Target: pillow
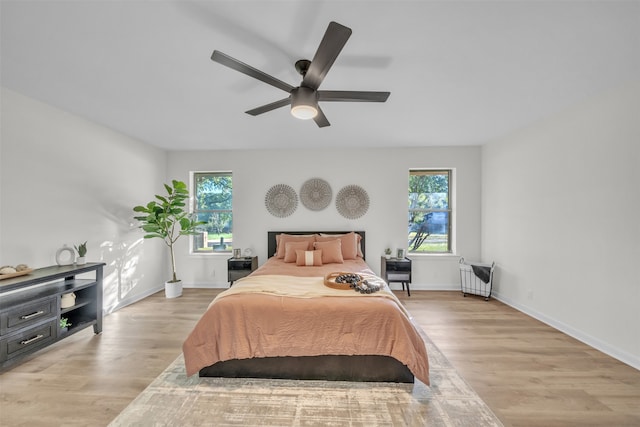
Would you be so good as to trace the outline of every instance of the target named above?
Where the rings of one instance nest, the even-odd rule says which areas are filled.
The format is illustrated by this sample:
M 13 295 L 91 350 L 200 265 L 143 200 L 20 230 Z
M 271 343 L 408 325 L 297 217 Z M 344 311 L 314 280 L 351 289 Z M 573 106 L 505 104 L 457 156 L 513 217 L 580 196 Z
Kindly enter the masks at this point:
M 296 262 L 297 256 L 297 250 L 301 250 L 304 251 L 308 249 L 308 242 L 304 241 L 295 242 L 297 241 L 285 242 L 285 248 L 284 263 L 291 263 Z
M 355 259 L 359 256 L 360 257 L 364 257 L 360 248 L 360 244 L 361 236 L 353 231 L 349 233 L 336 235 L 325 234 L 321 234 L 315 238 L 317 242 L 324 242 L 333 240 L 340 239 L 341 243 L 341 247 L 342 255 L 343 259 Z
M 341 242 L 338 238 L 333 240 L 324 242 L 314 242 L 314 248 L 322 250 L 322 264 L 337 263 L 342 263 L 344 262 L 341 250 Z
M 276 241 L 278 242 L 277 247 L 276 257 L 281 259 L 285 257 L 286 242 L 295 241 L 293 242 L 307 241 L 308 245 L 307 249 L 311 250 L 315 241 L 315 235 L 307 235 L 301 236 L 284 234 L 280 234 L 276 236 Z
M 280 234 L 276 234 L 275 238 L 276 240 L 276 248 L 279 244 L 281 236 L 285 236 L 302 237 L 307 237 L 316 236 L 313 234 L 306 234 L 302 235 L 281 233 Z
M 296 266 L 322 266 L 322 250 L 314 250 L 310 251 L 300 250 L 296 250 Z

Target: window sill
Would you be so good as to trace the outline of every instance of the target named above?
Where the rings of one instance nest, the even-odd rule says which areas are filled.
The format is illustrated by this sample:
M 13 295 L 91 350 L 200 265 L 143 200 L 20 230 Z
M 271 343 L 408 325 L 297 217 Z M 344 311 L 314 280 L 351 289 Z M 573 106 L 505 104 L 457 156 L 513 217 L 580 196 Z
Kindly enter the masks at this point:
M 449 258 L 460 258 L 460 256 L 452 253 L 408 253 L 406 256 L 409 258 L 440 258 L 444 259 Z
M 227 258 L 233 255 L 233 253 L 231 252 L 191 252 L 190 251 L 189 256 L 196 257 L 223 257 Z

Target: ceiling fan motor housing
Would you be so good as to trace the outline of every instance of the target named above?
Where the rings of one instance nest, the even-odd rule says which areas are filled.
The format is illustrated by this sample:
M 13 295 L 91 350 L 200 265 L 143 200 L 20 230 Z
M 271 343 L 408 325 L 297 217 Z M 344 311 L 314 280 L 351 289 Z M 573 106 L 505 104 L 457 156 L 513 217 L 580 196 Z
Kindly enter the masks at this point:
M 291 113 L 296 117 L 302 119 L 312 119 L 317 115 L 318 95 L 316 90 L 303 86 L 294 88 L 291 92 Z

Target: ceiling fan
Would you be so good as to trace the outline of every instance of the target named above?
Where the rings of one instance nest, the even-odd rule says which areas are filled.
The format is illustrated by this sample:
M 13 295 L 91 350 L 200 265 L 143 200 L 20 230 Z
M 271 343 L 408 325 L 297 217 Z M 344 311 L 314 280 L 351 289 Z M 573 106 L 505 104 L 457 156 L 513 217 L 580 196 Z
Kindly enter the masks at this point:
M 289 105 L 293 116 L 302 119 L 313 119 L 319 127 L 325 127 L 331 125 L 318 104 L 319 101 L 357 102 L 385 102 L 389 96 L 390 92 L 318 90 L 327 73 L 343 48 L 352 33 L 351 29 L 335 22 L 330 23 L 312 61 L 302 59 L 295 63 L 296 70 L 303 76 L 301 84 L 295 87 L 261 71 L 227 55 L 215 49 L 211 57 L 212 60 L 289 93 L 289 97 L 246 111 L 246 113 L 255 116 Z

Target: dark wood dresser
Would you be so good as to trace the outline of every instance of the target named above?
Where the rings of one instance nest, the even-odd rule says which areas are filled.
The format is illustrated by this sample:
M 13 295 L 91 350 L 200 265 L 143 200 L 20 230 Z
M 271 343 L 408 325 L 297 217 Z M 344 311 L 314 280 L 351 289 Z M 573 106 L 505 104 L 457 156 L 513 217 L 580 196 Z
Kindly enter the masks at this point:
M 88 263 L 83 265 L 53 266 L 37 269 L 26 275 L 0 280 L 0 368 L 8 367 L 20 359 L 83 329 L 92 326 L 96 335 L 102 332 L 103 302 L 103 271 L 104 263 Z M 75 293 L 75 305 L 61 309 L 62 294 Z M 66 329 L 61 326 L 61 318 L 66 319 L 70 324 Z

